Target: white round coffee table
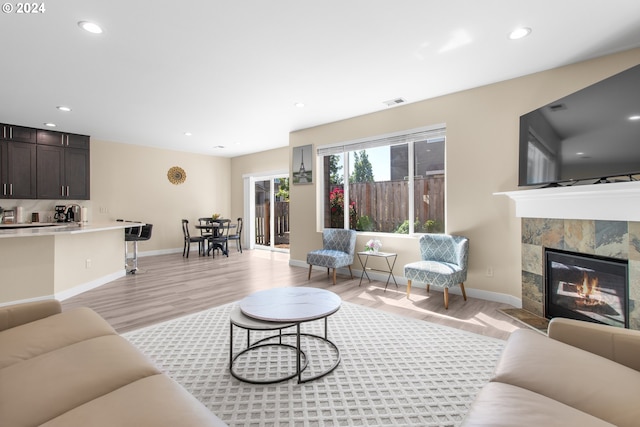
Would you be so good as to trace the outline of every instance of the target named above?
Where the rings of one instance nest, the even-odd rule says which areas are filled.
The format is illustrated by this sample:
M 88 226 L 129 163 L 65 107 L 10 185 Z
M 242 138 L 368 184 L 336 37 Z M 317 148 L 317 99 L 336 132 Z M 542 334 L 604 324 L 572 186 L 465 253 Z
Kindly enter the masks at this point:
M 328 326 L 327 318 L 339 310 L 341 305 L 341 298 L 333 292 L 321 289 L 304 287 L 290 287 L 288 288 L 275 288 L 257 292 L 248 296 L 239 302 L 240 311 L 233 311 L 230 317 L 231 327 L 231 341 L 233 337 L 233 326 L 237 326 L 248 330 L 247 348 L 234 357 L 232 345 L 230 356 L 230 371 L 234 377 L 246 382 L 257 383 L 275 383 L 297 376 L 299 384 L 314 380 L 326 375 L 334 370 L 340 364 L 340 353 L 336 345 L 328 339 Z M 292 345 L 282 343 L 282 336 L 295 336 L 296 366 L 295 373 L 273 380 L 265 380 L 255 381 L 239 375 L 235 372 L 233 364 L 236 359 L 247 352 L 266 346 L 275 346 L 292 347 Z M 330 367 L 313 376 L 302 378 L 302 373 L 308 365 L 308 356 L 301 348 L 301 336 L 322 340 L 334 349 L 336 360 Z M 324 319 L 324 336 L 301 332 L 301 323 L 312 321 Z M 279 334 L 274 336 L 263 339 L 251 344 L 249 338 L 250 330 L 280 330 Z M 281 329 L 296 326 L 296 332 L 283 334 Z M 274 338 L 278 338 L 278 343 L 266 342 Z M 301 362 L 303 356 L 305 360 L 304 366 Z

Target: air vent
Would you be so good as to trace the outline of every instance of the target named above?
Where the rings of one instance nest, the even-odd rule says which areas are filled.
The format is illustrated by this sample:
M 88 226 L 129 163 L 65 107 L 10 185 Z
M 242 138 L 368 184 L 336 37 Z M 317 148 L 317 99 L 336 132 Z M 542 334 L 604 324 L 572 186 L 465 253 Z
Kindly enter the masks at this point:
M 397 98 L 395 99 L 389 100 L 384 102 L 384 104 L 388 107 L 390 107 L 401 104 L 407 102 L 402 98 Z
M 567 108 L 565 104 L 556 104 L 549 106 L 549 108 L 552 112 L 563 110 L 566 110 Z

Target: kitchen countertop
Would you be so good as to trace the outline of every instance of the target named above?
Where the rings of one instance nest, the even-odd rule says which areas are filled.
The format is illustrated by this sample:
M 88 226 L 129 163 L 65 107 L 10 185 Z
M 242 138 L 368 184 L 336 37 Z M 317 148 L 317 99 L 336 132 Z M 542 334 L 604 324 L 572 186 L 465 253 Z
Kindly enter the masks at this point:
M 42 223 L 20 224 L 4 224 L 0 225 L 0 238 L 47 236 L 65 234 L 77 234 L 122 229 L 134 226 L 141 226 L 145 223 L 132 222 L 110 221 L 111 222 L 91 223 Z

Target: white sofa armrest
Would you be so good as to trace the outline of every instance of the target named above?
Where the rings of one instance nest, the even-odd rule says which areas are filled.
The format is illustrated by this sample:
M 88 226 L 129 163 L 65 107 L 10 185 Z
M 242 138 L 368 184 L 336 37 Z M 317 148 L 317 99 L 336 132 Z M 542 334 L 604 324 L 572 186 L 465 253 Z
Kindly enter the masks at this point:
M 609 359 L 638 371 L 640 371 L 640 331 L 630 330 L 622 328 L 564 318 L 554 318 L 549 322 L 548 334 L 551 338 Z

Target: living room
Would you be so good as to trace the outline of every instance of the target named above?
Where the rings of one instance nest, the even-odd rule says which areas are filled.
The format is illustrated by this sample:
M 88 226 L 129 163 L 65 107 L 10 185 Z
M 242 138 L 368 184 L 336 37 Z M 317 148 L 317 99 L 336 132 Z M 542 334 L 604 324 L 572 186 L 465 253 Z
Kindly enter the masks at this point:
M 149 146 L 134 136 L 113 140 L 91 137 L 91 200 L 78 201 L 88 209 L 90 222 L 102 222 L 122 218 L 154 223 L 154 237 L 140 245 L 142 269 L 147 257 L 171 255 L 180 258 L 183 238 L 179 225 L 181 218 L 196 219 L 204 214 L 218 212 L 229 218 L 243 217 L 246 212 L 245 182 L 249 176 L 257 176 L 275 171 L 290 171 L 293 148 L 311 145 L 316 147 L 446 123 L 447 136 L 446 179 L 446 216 L 447 232 L 467 236 L 471 243 L 468 279 L 465 284 L 469 298 L 508 304 L 516 308 L 523 305 L 523 266 L 522 219 L 516 215 L 515 203 L 508 197 L 495 194 L 516 190 L 518 178 L 518 147 L 519 117 L 535 108 L 640 64 L 640 49 L 633 48 L 535 73 L 492 83 L 341 120 L 304 128 L 291 129 L 283 146 L 262 151 L 230 157 Z M 318 224 L 318 177 L 311 185 L 292 185 L 290 190 L 291 204 L 291 246 L 288 265 L 306 270 L 306 254 L 322 245 L 321 228 Z M 419 258 L 418 236 L 377 235 L 364 232 L 357 236 L 357 247 L 362 248 L 367 240 L 377 236 L 384 242 L 384 250 L 397 253 L 398 257 L 394 274 L 402 289 L 404 285 L 402 266 Z M 19 205 L 27 212 L 51 212 L 52 201 L 12 200 L 2 205 Z M 46 299 L 56 295 L 31 292 L 29 283 L 21 283 L 24 292 L 17 297 L 4 300 L 0 304 Z M 187 178 L 181 185 L 173 185 L 167 178 L 167 171 L 174 166 L 183 167 Z M 8 107 L 2 109 L 5 122 L 14 123 Z M 25 260 L 16 270 L 28 270 L 34 260 Z M 32 120 L 33 126 L 43 121 L 39 118 Z M 78 274 L 71 270 L 68 277 L 74 277 Z M 9 278 L 20 277 L 17 271 Z

